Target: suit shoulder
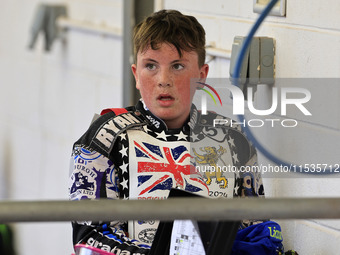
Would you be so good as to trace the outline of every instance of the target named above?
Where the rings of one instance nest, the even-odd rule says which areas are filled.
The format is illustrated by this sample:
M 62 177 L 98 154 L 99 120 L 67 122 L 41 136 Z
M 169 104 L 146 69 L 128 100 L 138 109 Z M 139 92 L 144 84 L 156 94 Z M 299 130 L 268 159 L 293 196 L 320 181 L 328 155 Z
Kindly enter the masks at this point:
M 84 147 L 90 150 L 95 150 L 107 156 L 109 155 L 118 136 L 123 132 L 131 128 L 140 126 L 145 125 L 145 120 L 137 113 L 132 111 L 128 111 L 117 115 L 113 112 L 109 112 L 97 118 L 90 126 L 83 136 L 76 142 L 74 146 L 79 146 Z

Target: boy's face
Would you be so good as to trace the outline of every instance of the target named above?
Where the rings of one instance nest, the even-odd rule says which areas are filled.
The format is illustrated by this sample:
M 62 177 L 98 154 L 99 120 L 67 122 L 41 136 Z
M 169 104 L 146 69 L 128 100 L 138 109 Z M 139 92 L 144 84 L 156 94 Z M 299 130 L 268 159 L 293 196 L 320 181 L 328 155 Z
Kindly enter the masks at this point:
M 168 128 L 180 128 L 187 119 L 190 113 L 191 105 L 196 86 L 190 86 L 190 78 L 206 78 L 208 73 L 209 67 L 205 64 L 200 68 L 198 65 L 198 56 L 196 52 L 190 52 L 182 51 L 181 59 L 175 47 L 166 43 L 162 43 L 158 49 L 154 50 L 149 47 L 146 51 L 137 53 L 137 63 L 132 65 L 132 69 L 136 82 L 136 87 L 140 92 L 143 99 L 146 105 L 152 113 L 160 118 L 167 124 Z

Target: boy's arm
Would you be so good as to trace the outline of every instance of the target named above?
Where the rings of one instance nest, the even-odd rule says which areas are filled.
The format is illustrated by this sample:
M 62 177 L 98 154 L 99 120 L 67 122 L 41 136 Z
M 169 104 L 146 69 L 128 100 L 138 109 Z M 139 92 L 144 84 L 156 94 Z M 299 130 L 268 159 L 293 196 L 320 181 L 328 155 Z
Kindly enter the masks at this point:
M 262 181 L 261 172 L 260 174 L 259 168 L 257 164 L 257 155 L 255 149 L 249 161 L 245 165 L 245 169 L 244 167 L 242 172 L 240 167 L 240 172 L 236 174 L 234 191 L 234 196 L 239 197 L 264 197 L 264 189 Z M 240 228 L 245 228 L 252 225 L 266 221 L 266 220 L 257 219 L 255 217 L 251 220 L 243 220 L 241 223 Z
M 119 199 L 119 183 L 113 163 L 106 157 L 95 151 L 90 151 L 80 147 L 75 147 L 71 159 L 71 170 L 72 172 L 70 180 L 69 193 L 71 200 L 108 198 L 109 199 Z M 112 222 L 94 222 L 88 221 L 86 222 L 72 222 L 73 232 L 73 244 L 87 244 L 114 253 L 120 253 L 120 251 L 129 251 L 129 254 L 147 254 L 150 247 L 142 244 L 137 241 L 128 238 L 126 223 L 116 221 Z
M 251 157 L 249 161 L 246 163 L 245 168 L 242 169 L 239 174 L 240 180 L 240 189 L 237 195 L 243 197 L 264 197 L 264 190 L 261 173 L 259 170 L 256 150 L 254 148 L 254 152 Z

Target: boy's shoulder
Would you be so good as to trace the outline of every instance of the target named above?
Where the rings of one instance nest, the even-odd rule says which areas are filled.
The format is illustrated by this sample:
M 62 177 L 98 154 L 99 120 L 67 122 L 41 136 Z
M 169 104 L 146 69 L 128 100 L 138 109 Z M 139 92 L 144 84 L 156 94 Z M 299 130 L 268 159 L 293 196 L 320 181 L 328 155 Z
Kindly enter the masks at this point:
M 124 130 L 130 127 L 142 125 L 145 123 L 145 119 L 140 112 L 133 107 L 128 107 L 124 108 L 110 108 L 102 110 L 100 115 L 95 116 L 91 124 L 90 129 L 96 129 L 94 130 L 105 128 L 113 131 L 115 133 L 120 131 L 118 130 Z
M 137 111 L 132 107 L 125 108 L 118 108 L 106 109 L 102 111 L 100 115 L 95 116 L 90 126 L 83 136 L 76 142 L 74 146 L 84 147 L 91 150 L 95 150 L 105 155 L 109 155 L 118 136 L 122 133 L 128 129 L 145 125 L 146 124 L 145 120 L 138 111 Z
M 237 131 L 242 132 L 242 129 L 240 123 L 231 118 L 225 116 L 212 111 L 209 111 L 205 114 L 200 113 L 200 117 L 199 120 L 197 124 L 199 126 L 203 126 L 211 127 L 219 129 L 233 129 Z

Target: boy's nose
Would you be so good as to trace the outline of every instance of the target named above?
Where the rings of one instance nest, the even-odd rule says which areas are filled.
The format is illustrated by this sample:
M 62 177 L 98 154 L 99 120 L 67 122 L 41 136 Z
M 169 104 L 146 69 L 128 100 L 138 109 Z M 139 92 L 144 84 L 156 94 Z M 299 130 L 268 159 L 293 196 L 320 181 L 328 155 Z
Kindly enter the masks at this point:
M 167 86 L 171 86 L 172 84 L 172 78 L 170 72 L 167 70 L 162 70 L 159 75 L 159 80 L 158 85 L 162 87 L 165 86 L 163 87 Z

